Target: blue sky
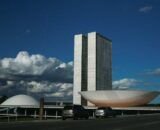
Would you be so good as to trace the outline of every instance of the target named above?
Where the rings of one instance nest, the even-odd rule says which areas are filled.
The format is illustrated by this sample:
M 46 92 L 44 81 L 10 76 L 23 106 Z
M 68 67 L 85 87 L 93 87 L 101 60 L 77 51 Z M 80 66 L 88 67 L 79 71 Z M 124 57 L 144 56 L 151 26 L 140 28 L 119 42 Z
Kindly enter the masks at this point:
M 160 31 L 160 0 L 81 0 L 13 0 L 0 1 L 0 55 L 1 63 L 6 58 L 13 58 L 6 62 L 11 63 L 19 55 L 19 57 L 28 55 L 28 58 L 36 54 L 43 56 L 48 63 L 54 63 L 47 58 L 52 57 L 56 58 L 60 61 L 58 65 L 60 66 L 64 64 L 70 65 L 68 62 L 73 61 L 73 40 L 74 34 L 84 33 L 85 34 L 89 32 L 96 31 L 109 38 L 112 39 L 113 69 L 113 81 L 118 81 L 123 84 L 126 81 L 130 83 L 125 86 L 137 89 L 156 90 L 160 90 L 160 62 L 159 58 L 160 52 L 159 50 L 160 46 L 160 41 L 159 37 Z M 7 90 L 4 84 L 9 80 L 4 78 L 6 76 L 1 76 L 1 82 L 3 81 L 2 85 L 5 90 L 1 89 L 1 94 L 5 94 Z M 5 66 L 1 67 L 1 71 L 6 75 Z M 70 75 L 65 81 L 70 83 L 71 77 Z M 68 73 L 68 69 L 64 71 L 67 76 Z M 20 78 L 19 82 L 24 80 Z M 15 70 L 13 69 L 9 74 Z M 23 51 L 26 52 L 19 53 Z

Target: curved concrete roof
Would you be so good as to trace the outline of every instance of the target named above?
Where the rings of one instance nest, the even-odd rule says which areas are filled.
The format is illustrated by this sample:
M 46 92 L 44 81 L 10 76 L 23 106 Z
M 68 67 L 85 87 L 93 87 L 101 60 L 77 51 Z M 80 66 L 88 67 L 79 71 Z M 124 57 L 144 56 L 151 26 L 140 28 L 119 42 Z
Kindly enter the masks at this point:
M 39 102 L 32 97 L 27 95 L 18 95 L 14 96 L 10 98 L 9 98 L 0 105 L 7 105 L 12 106 L 13 105 L 14 106 L 19 106 L 28 105 L 32 106 L 30 105 L 34 106 L 38 106 L 39 104 Z
M 148 103 L 152 100 L 159 95 L 159 92 L 153 91 L 146 91 L 128 90 L 106 90 L 102 91 L 85 91 L 79 92 L 83 97 L 84 98 L 93 104 L 97 105 L 95 106 L 100 106 L 121 107 L 125 107 L 138 106 L 143 105 Z

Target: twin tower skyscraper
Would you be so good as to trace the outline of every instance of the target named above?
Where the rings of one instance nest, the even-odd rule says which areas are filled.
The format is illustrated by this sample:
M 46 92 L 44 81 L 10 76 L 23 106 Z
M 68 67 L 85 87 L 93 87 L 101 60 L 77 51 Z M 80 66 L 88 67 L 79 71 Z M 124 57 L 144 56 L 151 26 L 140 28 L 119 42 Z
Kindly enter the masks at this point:
M 73 92 L 73 104 L 89 105 L 89 103 L 84 99 L 81 96 L 78 92 L 83 91 L 89 91 L 104 90 L 108 90 L 112 89 L 112 41 L 109 39 L 95 32 L 90 32 L 87 36 L 80 34 L 74 36 L 74 76 L 73 85 L 74 83 Z

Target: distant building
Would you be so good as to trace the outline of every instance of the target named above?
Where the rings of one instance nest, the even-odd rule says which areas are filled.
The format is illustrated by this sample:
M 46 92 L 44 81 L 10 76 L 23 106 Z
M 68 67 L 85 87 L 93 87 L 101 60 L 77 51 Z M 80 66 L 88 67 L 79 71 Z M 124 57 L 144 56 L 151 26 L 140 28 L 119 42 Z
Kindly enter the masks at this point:
M 77 35 L 75 35 L 74 40 L 74 79 L 73 98 L 73 103 L 76 104 L 88 105 L 87 101 L 80 96 L 78 92 L 83 91 L 107 90 L 111 90 L 112 88 L 112 57 L 111 59 L 112 51 L 112 41 L 107 38 L 95 32 L 90 32 L 92 33 L 88 33 L 88 37 L 81 34 Z
M 37 100 L 30 96 L 21 94 L 20 95 L 16 95 L 10 98 L 9 98 L 2 103 L 1 105 L 6 106 L 39 106 L 39 102 Z

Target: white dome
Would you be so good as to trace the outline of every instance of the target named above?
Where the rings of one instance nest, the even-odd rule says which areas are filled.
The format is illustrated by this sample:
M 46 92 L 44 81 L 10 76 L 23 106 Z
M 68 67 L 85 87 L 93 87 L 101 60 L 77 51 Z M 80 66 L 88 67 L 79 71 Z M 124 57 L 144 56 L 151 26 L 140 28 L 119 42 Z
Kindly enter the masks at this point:
M 39 105 L 38 101 L 33 98 L 33 97 L 25 95 L 17 95 L 15 96 L 14 96 L 8 99 L 1 104 L 2 105 L 9 105 L 18 106 L 29 105 L 32 106 L 30 105 L 34 106 L 38 106 Z
M 104 106 L 119 107 L 123 107 L 138 106 L 143 105 L 148 103 L 160 94 L 159 92 L 151 91 L 145 91 L 127 90 L 105 90 L 103 91 L 83 91 L 79 92 L 82 96 L 84 98 L 90 102 L 96 105 L 97 106 Z

